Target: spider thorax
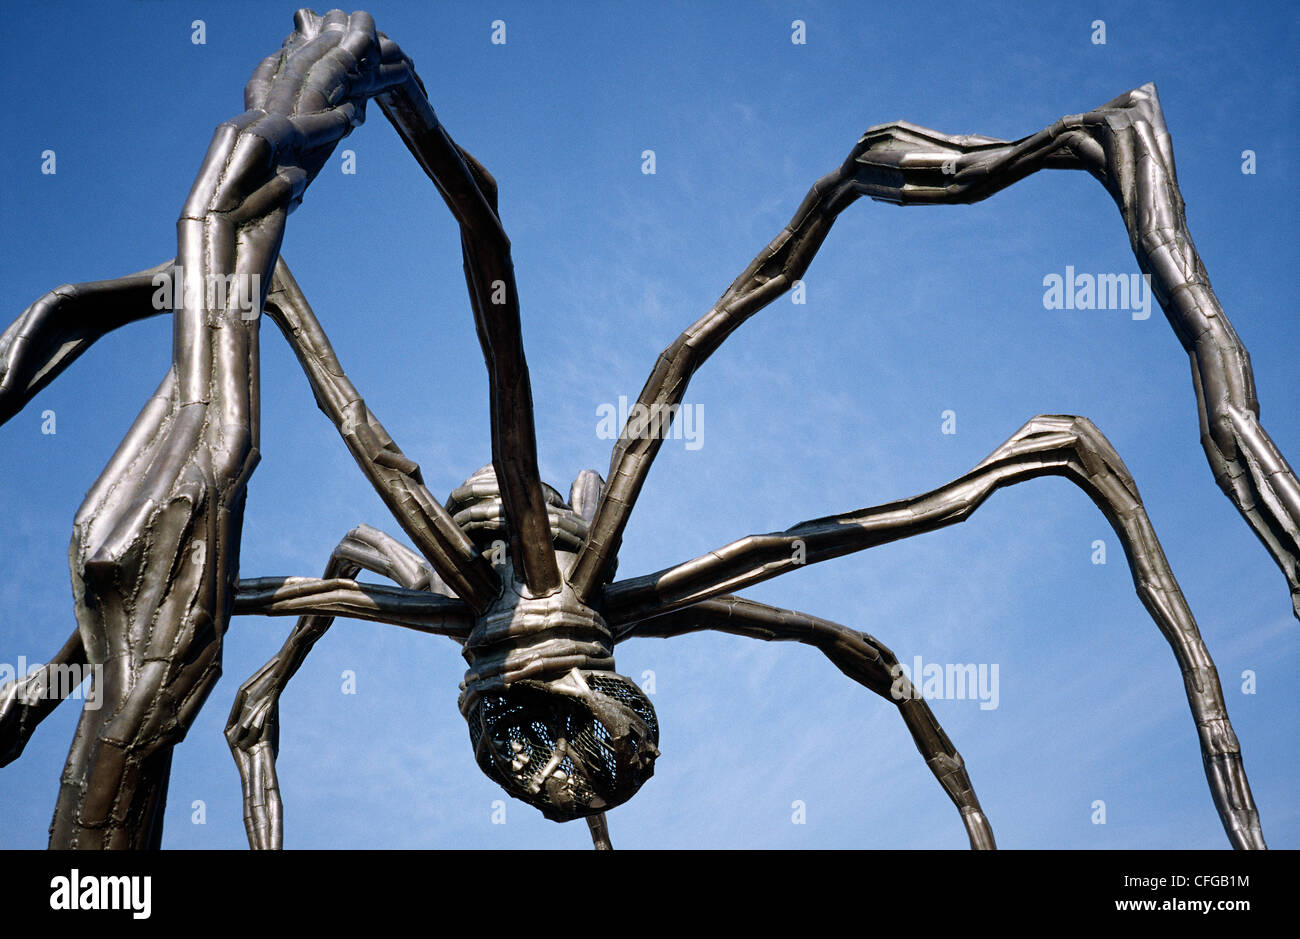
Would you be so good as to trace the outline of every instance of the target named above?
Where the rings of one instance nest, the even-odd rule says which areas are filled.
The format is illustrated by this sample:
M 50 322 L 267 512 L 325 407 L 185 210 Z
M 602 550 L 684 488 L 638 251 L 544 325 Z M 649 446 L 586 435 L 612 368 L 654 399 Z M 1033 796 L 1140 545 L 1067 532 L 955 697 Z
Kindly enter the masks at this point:
M 488 465 L 451 494 L 447 507 L 457 524 L 493 562 L 503 584 L 502 592 L 479 616 L 462 652 L 470 666 L 461 687 L 459 707 L 466 720 L 479 767 L 513 796 L 537 807 L 548 819 L 567 821 L 601 812 L 627 801 L 653 773 L 658 741 L 658 723 L 650 701 L 633 681 L 615 672 L 612 635 L 601 615 L 578 598 L 566 580 L 587 533 L 587 523 L 550 487 L 542 485 L 563 586 L 556 594 L 534 598 L 516 572 L 507 547 L 504 515 L 494 472 Z

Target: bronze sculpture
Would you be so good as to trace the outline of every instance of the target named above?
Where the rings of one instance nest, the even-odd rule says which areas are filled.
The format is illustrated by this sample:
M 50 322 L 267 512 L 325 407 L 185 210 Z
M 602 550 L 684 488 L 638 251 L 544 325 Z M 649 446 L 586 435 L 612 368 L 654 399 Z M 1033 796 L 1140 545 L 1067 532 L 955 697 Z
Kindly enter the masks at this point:
M 709 628 L 816 643 L 856 679 L 886 695 L 891 654 L 871 638 L 822 621 L 724 595 L 782 571 L 962 520 L 995 488 L 1045 473 L 1061 473 L 1081 484 L 1109 516 L 1132 556 L 1139 592 L 1181 660 L 1217 805 L 1235 845 L 1263 845 L 1212 665 L 1119 459 L 1089 423 L 1073 418 L 1036 418 L 969 475 L 928 495 L 751 539 L 656 575 L 610 584 L 617 544 L 661 439 L 628 426 L 614 452 L 608 490 L 594 473 L 579 477 L 567 505 L 538 481 L 528 386 L 507 244 L 496 215 L 492 178 L 441 131 L 405 58 L 360 16 L 302 14 L 283 50 L 263 63 L 248 86 L 245 115 L 221 127 L 182 220 L 180 268 L 235 279 L 236 291 L 260 284 L 268 311 L 294 347 L 323 407 L 426 561 L 368 529 L 345 538 L 321 581 L 236 581 L 242 491 L 257 455 L 255 327 L 245 303 L 177 308 L 175 367 L 77 518 L 78 633 L 64 649 L 130 675 L 130 694 L 103 721 L 84 719 L 55 824 L 57 844 L 154 844 L 169 755 L 209 689 L 227 619 L 234 612 L 305 613 L 282 657 L 250 682 L 232 714 L 230 734 L 248 796 L 250 838 L 267 845 L 279 842 L 273 770 L 275 698 L 330 614 L 344 610 L 464 639 L 471 667 L 463 704 L 483 766 L 510 790 L 559 818 L 586 816 L 629 797 L 651 769 L 655 719 L 632 683 L 613 674 L 612 644 L 624 638 Z M 940 135 L 901 123 L 871 129 L 840 168 L 815 186 L 793 220 L 703 319 L 665 352 L 640 398 L 647 407 L 679 405 L 691 374 L 728 334 L 802 275 L 837 213 L 860 195 L 904 203 L 975 201 L 1041 167 L 1089 169 L 1120 203 L 1137 256 L 1193 360 L 1208 453 L 1221 484 L 1265 541 L 1296 592 L 1295 477 L 1257 424 L 1248 361 L 1210 290 L 1187 234 L 1154 88 L 1147 86 L 1019 142 Z M 492 380 L 495 475 L 481 474 L 444 511 L 350 385 L 277 251 L 284 217 L 339 139 L 357 124 L 372 93 L 437 185 L 462 226 L 470 291 Z M 130 279 L 56 291 L 34 304 L 3 339 L 6 418 L 105 330 L 151 313 L 154 276 L 173 261 Z M 922 700 L 896 701 L 931 766 L 962 813 L 974 845 L 993 840 L 957 755 Z M 388 574 L 406 589 L 349 586 L 358 566 Z M 521 726 L 546 713 L 552 740 L 533 740 Z M 494 570 L 482 552 L 504 534 L 507 563 Z M 498 581 L 519 584 L 525 600 L 502 607 Z M 25 735 L 34 723 L 11 698 L 7 719 Z

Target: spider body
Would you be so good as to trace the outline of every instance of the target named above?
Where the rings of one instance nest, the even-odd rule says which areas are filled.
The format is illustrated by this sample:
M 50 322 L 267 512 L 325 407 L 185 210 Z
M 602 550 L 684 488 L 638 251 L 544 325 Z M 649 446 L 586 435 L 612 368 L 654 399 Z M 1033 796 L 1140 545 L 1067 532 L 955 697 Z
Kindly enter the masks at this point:
M 657 753 L 658 726 L 653 707 L 633 681 L 615 672 L 612 633 L 599 612 L 581 600 L 566 579 L 559 591 L 536 597 L 516 572 L 507 544 L 508 531 L 494 471 L 487 465 L 451 494 L 447 507 L 460 528 L 495 559 L 502 585 L 500 594 L 477 615 L 462 650 L 469 667 L 461 687 L 459 707 L 468 724 L 478 766 L 512 795 L 538 807 L 550 820 L 566 821 L 598 813 L 628 800 L 651 774 Z M 561 500 L 554 488 L 543 485 L 559 569 L 567 579 L 587 531 L 587 519 Z M 586 472 L 575 484 L 571 498 L 580 501 Z

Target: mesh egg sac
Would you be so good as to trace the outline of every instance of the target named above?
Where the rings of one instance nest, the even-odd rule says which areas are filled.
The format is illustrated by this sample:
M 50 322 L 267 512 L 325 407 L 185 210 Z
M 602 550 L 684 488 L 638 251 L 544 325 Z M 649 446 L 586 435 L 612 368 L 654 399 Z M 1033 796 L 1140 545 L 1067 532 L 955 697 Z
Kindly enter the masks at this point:
M 578 694 L 569 688 L 557 690 L 554 683 L 519 682 L 504 691 L 479 695 L 466 714 L 479 768 L 514 796 L 537 807 L 549 819 L 566 822 L 610 809 L 628 800 L 652 774 L 658 741 L 658 724 L 651 703 L 633 682 L 616 674 L 588 672 Z

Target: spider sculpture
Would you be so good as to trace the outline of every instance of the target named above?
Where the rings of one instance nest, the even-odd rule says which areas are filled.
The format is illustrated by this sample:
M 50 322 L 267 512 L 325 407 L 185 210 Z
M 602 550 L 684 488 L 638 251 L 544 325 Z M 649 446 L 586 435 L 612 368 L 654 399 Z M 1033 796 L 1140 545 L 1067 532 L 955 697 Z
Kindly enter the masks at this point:
M 242 777 L 247 831 L 253 847 L 281 846 L 282 814 L 275 771 L 279 694 L 336 614 L 450 636 L 470 663 L 459 698 L 477 763 L 490 778 L 555 821 L 587 818 L 597 847 L 610 846 L 603 812 L 631 798 L 653 771 L 659 737 L 654 708 L 636 684 L 615 672 L 614 647 L 626 638 L 710 630 L 816 646 L 845 674 L 895 704 L 934 776 L 957 807 L 974 848 L 993 848 L 993 836 L 960 756 L 926 704 L 900 676 L 894 653 L 870 635 L 812 616 L 743 599 L 733 591 L 794 569 L 966 520 L 997 489 L 1049 473 L 1081 486 L 1104 513 L 1124 545 L 1138 594 L 1172 648 L 1182 672 L 1213 800 L 1234 847 L 1263 848 L 1263 836 L 1216 672 L 1123 462 L 1096 427 L 1081 416 L 1035 416 L 970 472 L 928 493 L 739 540 L 664 571 L 613 580 L 622 533 L 691 376 L 733 331 L 801 278 L 839 213 L 862 195 L 902 205 L 974 202 L 1044 168 L 1086 170 L 1105 186 L 1120 208 L 1138 262 L 1192 362 L 1204 446 L 1217 480 L 1282 568 L 1300 613 L 1300 492 L 1294 474 L 1260 425 L 1248 357 L 1219 305 L 1186 229 L 1169 140 L 1154 86 L 1149 84 L 1017 141 L 946 135 L 901 122 L 869 128 L 840 166 L 814 184 L 792 219 L 707 312 L 661 354 L 615 446 L 607 478 L 584 470 L 565 499 L 539 480 L 530 389 L 508 240 L 498 217 L 495 180 L 440 126 L 410 60 L 361 13 L 299 11 L 283 47 L 260 63 L 245 89 L 245 112 L 219 126 L 179 219 L 177 256 L 138 275 L 58 288 L 35 302 L 0 338 L 0 421 L 11 417 L 101 335 L 136 319 L 171 311 L 175 338 L 172 366 L 76 515 L 70 553 L 78 629 L 47 667 L 87 662 L 102 666 L 104 707 L 83 712 L 62 781 L 51 831 L 51 847 L 158 846 L 171 756 L 219 676 L 223 639 L 231 614 L 298 615 L 299 621 L 280 652 L 240 688 L 225 731 Z M 459 222 L 469 296 L 491 383 L 492 461 L 440 504 L 352 385 L 279 251 L 286 218 L 341 139 L 361 122 L 373 97 Z M 338 544 L 322 577 L 239 579 L 238 557 L 246 486 L 259 457 L 257 328 L 264 311 L 290 343 L 322 408 L 418 553 L 371 527 L 357 527 Z M 33 694 L 38 672 L 0 692 L 0 759 L 12 761 L 57 700 Z M 158 292 L 175 274 L 204 286 L 159 304 Z M 389 577 L 399 586 L 357 583 L 362 569 Z

